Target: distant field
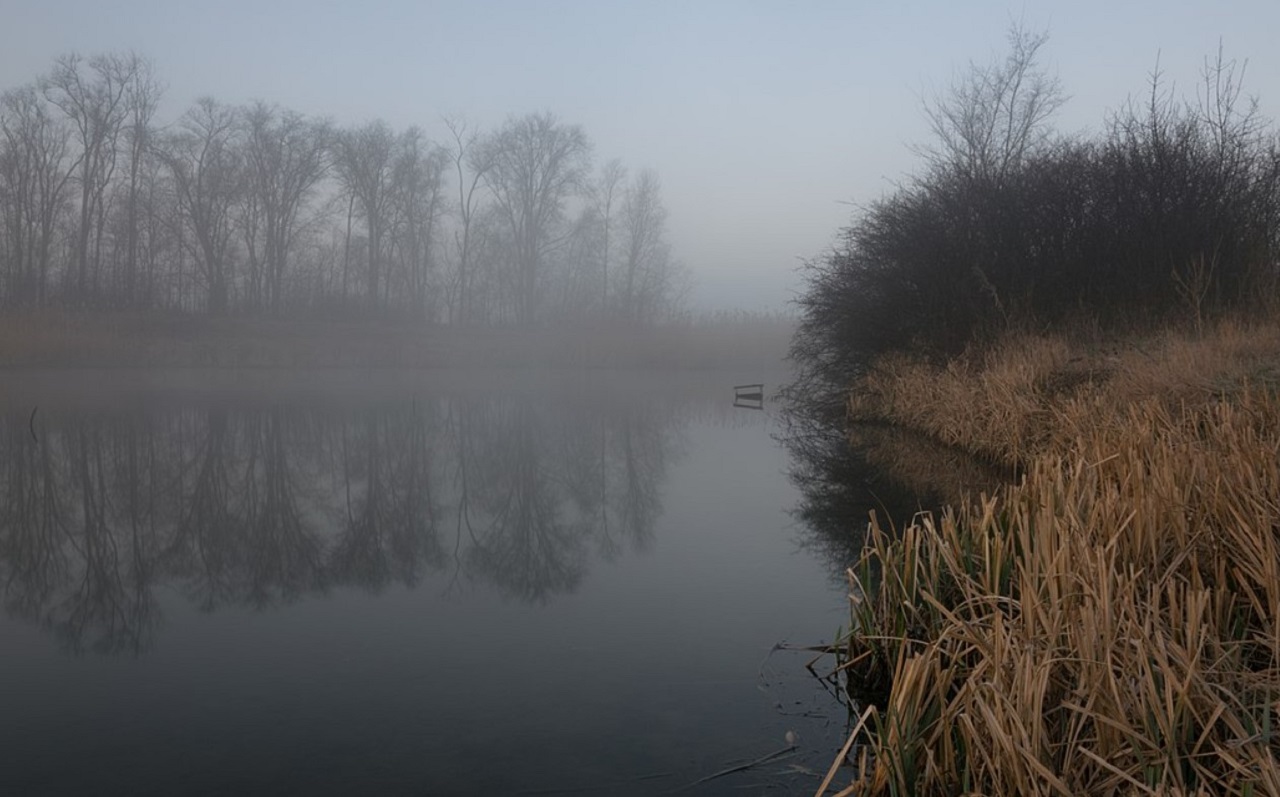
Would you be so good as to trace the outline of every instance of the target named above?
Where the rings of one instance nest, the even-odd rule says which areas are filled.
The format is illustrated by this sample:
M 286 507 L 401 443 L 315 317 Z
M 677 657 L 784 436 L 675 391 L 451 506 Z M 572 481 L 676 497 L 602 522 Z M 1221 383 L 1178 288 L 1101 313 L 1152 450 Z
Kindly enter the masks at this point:
M 784 358 L 795 325 L 788 319 L 769 317 L 741 317 L 646 327 L 623 327 L 604 324 L 529 328 L 470 328 L 404 323 L 185 317 L 170 315 L 39 312 L 0 316 L 0 367 L 76 367 L 353 368 L 540 367 L 715 369 L 780 366 Z

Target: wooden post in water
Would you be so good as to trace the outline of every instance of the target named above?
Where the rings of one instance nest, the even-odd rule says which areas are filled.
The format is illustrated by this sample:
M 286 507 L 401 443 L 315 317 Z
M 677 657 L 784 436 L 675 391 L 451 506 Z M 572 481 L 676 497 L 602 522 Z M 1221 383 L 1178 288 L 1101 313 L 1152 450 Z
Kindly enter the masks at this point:
M 763 382 L 754 384 L 738 385 L 734 386 L 734 407 L 763 410 L 764 397 Z

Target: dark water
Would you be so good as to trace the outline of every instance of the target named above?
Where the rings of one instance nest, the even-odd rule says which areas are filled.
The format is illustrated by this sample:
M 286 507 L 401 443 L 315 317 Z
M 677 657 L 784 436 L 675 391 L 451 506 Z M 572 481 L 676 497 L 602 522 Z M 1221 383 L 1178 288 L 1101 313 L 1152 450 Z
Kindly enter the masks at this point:
M 843 736 L 845 710 L 803 668 L 808 655 L 772 650 L 775 644 L 827 641 L 847 617 L 843 590 L 791 514 L 799 501 L 769 413 L 733 408 L 729 379 L 648 376 L 532 377 L 339 375 L 301 379 L 184 375 L 27 375 L 5 376 L 0 433 L 0 794 L 657 794 L 783 749 L 790 730 L 800 746 L 786 757 L 686 788 L 687 794 L 811 793 Z

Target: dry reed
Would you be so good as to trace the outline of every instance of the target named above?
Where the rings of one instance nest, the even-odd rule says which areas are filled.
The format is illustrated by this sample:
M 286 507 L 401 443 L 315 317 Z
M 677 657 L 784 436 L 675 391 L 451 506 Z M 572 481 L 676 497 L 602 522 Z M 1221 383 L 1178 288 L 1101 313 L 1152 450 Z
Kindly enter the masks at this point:
M 916 520 L 894 536 L 873 516 L 864 558 L 851 570 L 852 631 L 836 652 L 852 693 L 869 698 L 860 764 L 844 794 L 1280 794 L 1280 737 L 1275 728 L 1280 685 L 1280 398 L 1266 381 L 1280 354 L 1275 330 L 1224 327 L 1192 341 L 1169 336 L 1125 350 L 1080 355 L 1062 340 L 1023 341 L 973 363 L 937 368 L 899 363 L 887 365 L 862 384 L 851 408 L 928 431 L 948 442 L 1024 468 L 1022 483 Z

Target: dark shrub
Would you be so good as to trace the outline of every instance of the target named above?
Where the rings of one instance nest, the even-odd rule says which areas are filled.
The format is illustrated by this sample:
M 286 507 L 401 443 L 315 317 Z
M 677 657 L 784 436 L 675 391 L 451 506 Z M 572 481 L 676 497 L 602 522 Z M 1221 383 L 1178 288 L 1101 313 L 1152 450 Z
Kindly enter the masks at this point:
M 1020 126 L 1009 87 L 1040 85 L 1042 95 L 1057 86 L 1034 72 L 1034 53 L 1043 40 L 1014 31 L 1015 55 L 1001 65 L 983 68 L 930 114 L 944 146 L 929 152 L 925 173 L 866 208 L 841 233 L 833 251 L 808 263 L 808 287 L 798 302 L 804 314 L 791 350 L 802 372 L 790 395 L 836 410 L 839 394 L 876 357 L 892 351 L 944 359 L 1010 328 L 1061 329 L 1085 319 L 1111 329 L 1184 320 L 1199 322 L 1224 312 L 1249 308 L 1273 299 L 1280 241 L 1280 166 L 1275 137 L 1250 106 L 1241 112 L 1233 63 L 1207 64 L 1200 106 L 1183 105 L 1161 91 L 1157 72 L 1148 103 L 1115 113 L 1094 140 L 1054 139 L 1038 131 L 1044 109 L 1024 108 Z M 1007 108 L 1008 128 L 1024 140 L 991 145 L 989 130 L 963 126 L 1000 116 L 989 112 L 964 113 L 955 104 L 988 101 Z

